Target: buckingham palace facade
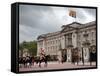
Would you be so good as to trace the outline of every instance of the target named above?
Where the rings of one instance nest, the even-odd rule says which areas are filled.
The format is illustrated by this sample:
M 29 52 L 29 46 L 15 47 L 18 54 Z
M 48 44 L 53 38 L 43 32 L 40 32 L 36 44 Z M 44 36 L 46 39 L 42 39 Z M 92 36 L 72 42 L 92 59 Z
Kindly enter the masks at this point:
M 96 22 L 94 21 L 91 22 L 83 24 L 77 22 L 73 22 L 69 24 L 65 25 L 62 25 L 61 30 L 56 32 L 49 33 L 40 35 L 39 37 L 38 35 L 37 42 L 37 55 L 39 55 L 41 51 L 41 48 L 43 48 L 47 56 L 48 55 L 49 55 L 57 57 L 60 56 L 58 57 L 62 57 L 62 55 L 66 55 L 66 61 L 71 62 L 72 60 L 72 52 L 73 54 L 72 50 L 76 48 L 78 50 L 78 54 L 80 57 L 80 61 L 83 56 L 84 61 L 89 61 L 90 50 L 91 51 L 95 53 L 96 51 Z

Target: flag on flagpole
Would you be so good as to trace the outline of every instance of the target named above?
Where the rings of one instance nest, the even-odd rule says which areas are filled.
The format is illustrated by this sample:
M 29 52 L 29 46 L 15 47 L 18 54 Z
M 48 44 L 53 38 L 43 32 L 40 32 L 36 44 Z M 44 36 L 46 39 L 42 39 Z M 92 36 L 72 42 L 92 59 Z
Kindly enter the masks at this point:
M 44 50 L 45 49 L 41 48 L 41 52 L 44 52 Z
M 74 17 L 72 18 L 76 18 L 76 11 L 70 10 L 69 12 L 69 16 Z
M 40 48 L 41 52 L 40 50 L 40 55 L 43 55 L 44 53 L 44 52 L 43 48 Z

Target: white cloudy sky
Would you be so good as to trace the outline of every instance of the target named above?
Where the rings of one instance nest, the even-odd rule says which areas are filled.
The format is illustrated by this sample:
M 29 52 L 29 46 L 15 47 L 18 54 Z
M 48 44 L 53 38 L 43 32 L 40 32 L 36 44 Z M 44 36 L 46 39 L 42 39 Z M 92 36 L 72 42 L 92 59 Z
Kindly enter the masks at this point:
M 54 7 L 48 6 L 44 7 L 46 6 L 29 5 L 20 5 L 19 12 L 19 37 L 20 43 L 24 41 L 31 41 L 36 40 L 39 35 L 51 32 L 53 32 L 61 30 L 61 26 L 66 24 L 73 23 L 71 22 L 75 21 L 82 23 L 85 23 L 93 21 L 96 19 L 96 11 L 95 9 L 81 8 L 61 7 Z M 76 11 L 76 16 L 77 14 L 76 20 L 73 18 L 69 16 L 69 10 L 72 9 Z

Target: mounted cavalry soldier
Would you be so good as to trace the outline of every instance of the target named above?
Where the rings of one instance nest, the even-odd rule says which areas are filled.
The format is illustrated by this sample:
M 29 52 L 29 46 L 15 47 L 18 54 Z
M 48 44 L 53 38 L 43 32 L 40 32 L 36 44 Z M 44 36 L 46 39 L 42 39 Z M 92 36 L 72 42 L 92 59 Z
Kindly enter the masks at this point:
M 41 47 L 41 50 L 39 60 L 39 67 L 41 67 L 41 63 L 44 62 L 45 62 L 45 65 L 43 66 L 47 67 L 47 57 L 43 49 Z

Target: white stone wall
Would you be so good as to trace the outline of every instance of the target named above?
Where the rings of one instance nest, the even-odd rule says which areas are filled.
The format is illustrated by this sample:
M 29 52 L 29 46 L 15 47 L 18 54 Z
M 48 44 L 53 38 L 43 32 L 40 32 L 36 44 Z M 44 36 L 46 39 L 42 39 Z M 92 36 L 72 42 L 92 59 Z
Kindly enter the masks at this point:
M 53 37 L 49 37 L 45 40 L 46 39 L 42 40 L 42 44 L 39 40 L 37 45 L 38 49 L 38 53 L 40 50 L 40 48 L 44 48 L 45 53 L 46 51 L 47 56 L 48 54 L 53 55 L 57 55 L 58 49 L 59 51 L 60 38 L 59 36 L 55 36 Z
M 40 48 L 44 48 L 46 53 L 46 54 L 55 55 L 61 55 L 61 50 L 59 54 L 59 49 L 67 49 L 67 61 L 71 61 L 71 49 L 68 49 L 67 46 L 72 43 L 73 47 L 74 48 L 78 47 L 80 51 L 80 55 L 82 56 L 82 46 L 83 48 L 84 57 L 85 61 L 88 61 L 89 59 L 89 49 L 85 47 L 82 45 L 85 40 L 86 42 L 86 38 L 83 36 L 86 32 L 88 34 L 87 41 L 88 39 L 91 44 L 92 45 L 96 45 L 96 28 L 95 27 L 97 26 L 90 26 L 92 27 L 83 28 L 76 30 L 78 31 L 74 30 L 60 33 L 62 34 L 60 36 L 59 34 L 57 35 L 51 36 L 47 35 L 50 37 L 47 37 L 46 42 L 44 39 L 41 43 L 40 40 L 37 45 L 38 47 L 38 54 L 40 50 Z M 72 34 L 69 36 L 72 36 L 72 41 L 69 41 L 68 38 L 68 34 Z M 66 30 L 68 29 L 70 28 L 66 28 Z M 81 26 L 83 26 L 82 24 Z

